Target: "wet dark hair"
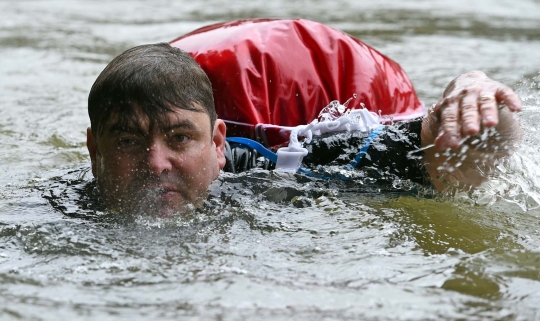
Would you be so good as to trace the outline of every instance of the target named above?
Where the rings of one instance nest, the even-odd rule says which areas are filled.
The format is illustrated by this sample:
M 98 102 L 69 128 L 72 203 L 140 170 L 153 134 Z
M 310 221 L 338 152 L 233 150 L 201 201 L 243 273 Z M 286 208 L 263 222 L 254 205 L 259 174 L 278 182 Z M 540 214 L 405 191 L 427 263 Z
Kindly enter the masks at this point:
M 123 126 L 135 121 L 140 112 L 149 118 L 150 126 L 158 126 L 167 125 L 165 114 L 169 112 L 174 112 L 176 108 L 188 110 L 206 112 L 209 116 L 212 130 L 217 117 L 215 109 L 211 84 L 205 72 L 188 53 L 180 49 L 172 47 L 166 43 L 140 45 L 130 49 L 113 59 L 99 75 L 92 87 L 88 99 L 88 110 L 93 135 L 97 137 L 102 131 L 106 123 L 114 116 L 117 123 Z

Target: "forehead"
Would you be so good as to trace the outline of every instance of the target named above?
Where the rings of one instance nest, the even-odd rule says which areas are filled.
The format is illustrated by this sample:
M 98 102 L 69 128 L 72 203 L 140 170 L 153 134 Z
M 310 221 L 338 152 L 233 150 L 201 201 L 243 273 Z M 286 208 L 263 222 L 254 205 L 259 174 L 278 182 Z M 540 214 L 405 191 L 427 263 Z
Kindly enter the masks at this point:
M 182 127 L 187 129 L 205 131 L 210 129 L 210 116 L 202 110 L 197 111 L 193 110 L 178 109 L 168 112 L 163 112 L 156 116 L 150 117 L 139 109 L 135 109 L 133 113 L 128 114 L 113 113 L 103 127 L 103 134 L 121 131 L 141 131 L 147 133 L 152 131 L 163 132 L 167 131 L 173 128 Z

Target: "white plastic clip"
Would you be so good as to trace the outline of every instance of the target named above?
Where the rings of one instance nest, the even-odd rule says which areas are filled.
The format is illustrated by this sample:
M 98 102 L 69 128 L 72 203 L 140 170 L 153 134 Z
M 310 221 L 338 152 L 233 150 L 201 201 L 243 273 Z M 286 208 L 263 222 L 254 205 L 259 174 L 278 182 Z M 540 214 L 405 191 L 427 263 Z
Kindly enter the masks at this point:
M 288 147 L 283 147 L 277 150 L 277 155 L 276 170 L 286 172 L 294 173 L 300 168 L 302 160 L 308 153 L 307 149 L 302 147 L 302 144 L 298 141 L 298 137 L 304 137 L 304 142 L 309 143 L 311 142 L 313 135 L 321 135 L 329 132 L 356 131 L 368 132 L 379 125 L 380 121 L 379 117 L 376 113 L 370 112 L 365 108 L 353 110 L 348 110 L 348 105 L 351 100 L 357 97 L 355 93 L 352 98 L 342 105 L 337 100 L 329 103 L 326 107 L 322 109 L 317 119 L 314 119 L 310 124 L 293 127 L 288 127 L 286 131 L 290 130 L 289 143 Z
M 292 173 L 296 173 L 301 166 L 302 160 L 308 153 L 307 149 L 302 147 L 302 146 L 298 141 L 298 131 L 302 129 L 307 126 L 298 126 L 293 128 L 291 132 L 290 141 L 288 147 L 283 147 L 278 149 L 277 154 L 276 170 L 279 171 Z

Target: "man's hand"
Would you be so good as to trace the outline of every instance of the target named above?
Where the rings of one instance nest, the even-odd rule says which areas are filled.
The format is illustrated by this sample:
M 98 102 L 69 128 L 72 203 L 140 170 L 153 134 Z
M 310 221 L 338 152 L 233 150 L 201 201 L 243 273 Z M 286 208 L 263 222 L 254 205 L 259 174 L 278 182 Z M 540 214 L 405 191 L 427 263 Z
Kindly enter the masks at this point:
M 521 101 L 513 91 L 508 87 L 487 77 L 482 71 L 472 71 L 458 77 L 451 82 L 446 89 L 441 100 L 430 109 L 423 122 L 421 135 L 423 147 L 433 146 L 426 149 L 424 160 L 433 183 L 438 189 L 443 189 L 450 183 L 454 185 L 477 186 L 487 179 L 487 174 L 496 160 L 509 154 L 515 142 L 521 138 L 521 128 L 512 113 L 521 110 L 522 106 Z M 484 128 L 495 128 L 498 132 L 496 137 L 483 144 L 478 144 L 478 140 L 471 137 L 479 133 Z M 439 152 L 450 148 L 448 154 Z M 460 154 L 459 158 L 455 155 Z

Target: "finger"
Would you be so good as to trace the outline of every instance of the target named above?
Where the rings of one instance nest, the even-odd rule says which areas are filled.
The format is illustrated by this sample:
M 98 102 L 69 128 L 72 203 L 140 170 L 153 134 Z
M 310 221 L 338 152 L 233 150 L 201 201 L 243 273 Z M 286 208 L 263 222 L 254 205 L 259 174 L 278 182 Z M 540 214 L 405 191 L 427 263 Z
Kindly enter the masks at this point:
M 461 106 L 460 110 L 461 114 L 461 132 L 463 136 L 474 135 L 479 132 L 480 128 L 479 121 L 480 123 L 479 114 L 479 107 L 477 103 L 477 96 L 470 94 L 465 94 L 461 100 Z
M 459 119 L 458 102 L 456 99 L 445 98 L 441 105 L 441 123 L 439 129 L 439 134 L 435 141 L 435 146 L 439 149 L 445 149 L 449 147 L 453 148 L 458 146 L 460 138 L 460 130 L 458 122 Z
M 496 99 L 494 95 L 488 94 L 482 94 L 478 99 L 478 104 L 481 116 L 482 125 L 486 127 L 492 127 L 498 125 L 498 104 Z
M 511 89 L 509 87 L 503 86 L 502 88 L 498 89 L 495 95 L 496 99 L 501 102 L 504 102 L 508 107 L 511 111 L 515 111 L 516 112 L 521 111 L 522 107 L 522 103 L 521 101 L 515 92 Z

